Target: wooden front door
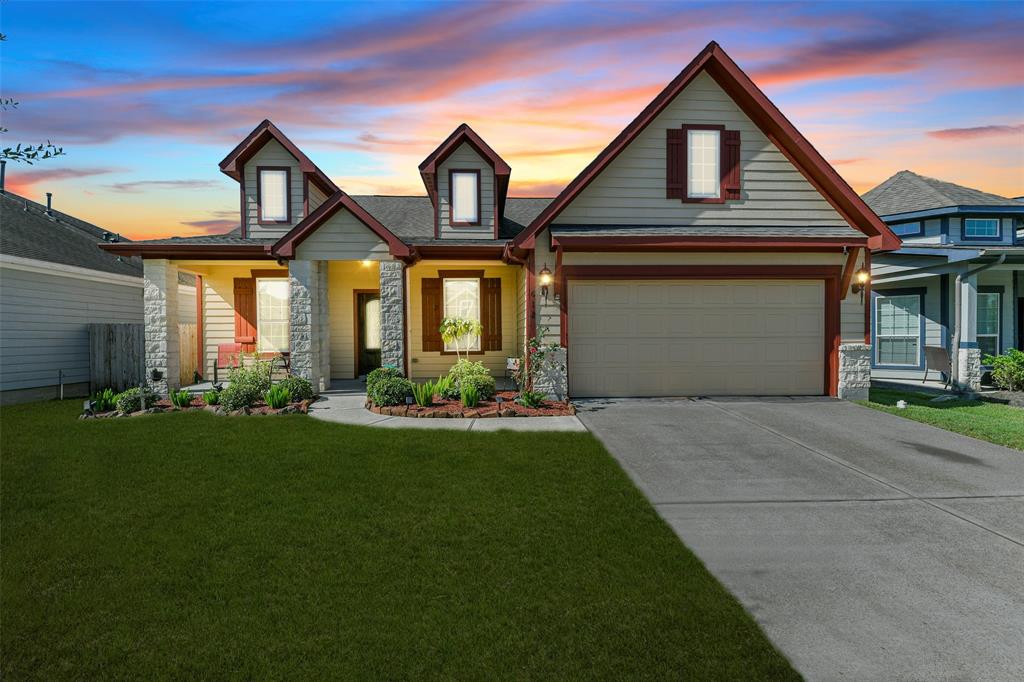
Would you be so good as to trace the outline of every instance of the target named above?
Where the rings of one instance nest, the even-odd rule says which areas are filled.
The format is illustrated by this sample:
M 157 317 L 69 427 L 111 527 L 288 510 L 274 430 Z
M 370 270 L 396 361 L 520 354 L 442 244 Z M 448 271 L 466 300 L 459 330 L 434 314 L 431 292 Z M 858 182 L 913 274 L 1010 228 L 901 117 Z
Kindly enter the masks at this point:
M 356 290 L 355 295 L 355 346 L 356 350 L 355 367 L 356 377 L 364 375 L 376 368 L 380 367 L 381 361 L 380 320 L 380 296 L 378 290 Z

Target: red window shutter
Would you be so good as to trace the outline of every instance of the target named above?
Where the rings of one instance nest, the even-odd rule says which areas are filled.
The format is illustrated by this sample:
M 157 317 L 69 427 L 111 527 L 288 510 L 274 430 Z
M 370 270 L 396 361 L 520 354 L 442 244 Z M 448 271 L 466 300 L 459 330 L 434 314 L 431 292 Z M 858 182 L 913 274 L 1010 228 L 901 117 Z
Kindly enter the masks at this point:
M 737 200 L 741 198 L 740 151 L 740 131 L 734 130 L 724 130 L 722 138 L 721 159 L 721 178 L 722 198 L 728 200 Z
M 668 129 L 666 147 L 666 199 L 680 199 L 684 198 L 686 176 L 685 159 L 685 131 L 681 129 Z
M 480 348 L 484 351 L 502 351 L 501 286 L 501 278 L 481 278 L 481 319 L 483 330 Z
M 442 291 L 440 278 L 423 278 L 421 282 L 422 312 L 422 351 L 427 352 L 438 352 L 443 351 L 443 341 L 439 330 L 442 318 Z
M 256 341 L 257 331 L 256 322 L 257 318 L 256 303 L 256 280 L 252 278 L 234 278 L 234 323 L 235 343 L 242 344 L 242 352 L 250 353 L 256 351 Z

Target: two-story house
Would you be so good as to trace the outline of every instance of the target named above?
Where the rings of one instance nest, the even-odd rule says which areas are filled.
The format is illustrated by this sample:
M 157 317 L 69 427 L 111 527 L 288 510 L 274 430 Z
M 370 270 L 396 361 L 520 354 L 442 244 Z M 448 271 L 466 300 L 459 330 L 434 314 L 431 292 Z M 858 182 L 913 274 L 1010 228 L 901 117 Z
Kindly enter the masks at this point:
M 900 250 L 875 255 L 872 261 L 872 377 L 887 379 L 925 379 L 927 347 L 942 347 L 949 353 L 953 384 L 976 390 L 984 371 L 983 358 L 1024 346 L 1024 246 L 1017 234 L 1024 225 L 1024 204 L 1018 201 L 920 175 L 904 169 L 863 195 L 864 200 L 904 242 Z M 940 377 L 933 371 L 930 378 Z
M 292 370 L 324 388 L 331 380 L 357 377 L 381 363 L 403 368 L 414 379 L 437 377 L 452 365 L 456 355 L 437 330 L 443 317 L 476 318 L 484 330 L 469 352 L 498 375 L 535 334 L 559 345 L 562 365 L 542 386 L 554 396 L 626 396 L 760 394 L 865 396 L 869 382 L 867 309 L 861 297 L 870 251 L 899 248 L 899 240 L 716 43 L 711 43 L 553 200 L 508 197 L 511 167 L 483 138 L 463 123 L 418 166 L 426 194 L 419 196 L 349 196 L 275 125 L 265 120 L 220 163 L 221 170 L 239 184 L 239 234 L 110 244 L 107 250 L 144 258 L 147 364 L 159 389 L 178 376 L 179 351 L 169 330 L 181 314 L 172 284 L 179 269 L 195 274 L 204 293 L 198 316 L 206 377 L 211 374 L 222 347 L 267 354 L 289 353 Z

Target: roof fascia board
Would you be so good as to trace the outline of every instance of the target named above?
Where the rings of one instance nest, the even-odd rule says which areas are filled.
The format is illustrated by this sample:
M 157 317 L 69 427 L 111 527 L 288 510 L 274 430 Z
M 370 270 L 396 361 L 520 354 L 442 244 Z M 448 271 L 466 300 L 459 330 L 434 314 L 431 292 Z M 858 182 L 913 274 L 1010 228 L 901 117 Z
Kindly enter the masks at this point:
M 263 259 L 271 258 L 267 244 L 232 244 L 228 245 L 208 244 L 144 244 L 125 242 L 98 245 L 103 250 L 121 255 L 136 256 L 146 259 L 201 258 L 215 260 Z
M 72 278 L 138 287 L 143 287 L 143 280 L 141 276 L 134 276 L 108 272 L 94 269 L 4 254 L 0 254 L 0 267 L 16 270 L 35 272 Z

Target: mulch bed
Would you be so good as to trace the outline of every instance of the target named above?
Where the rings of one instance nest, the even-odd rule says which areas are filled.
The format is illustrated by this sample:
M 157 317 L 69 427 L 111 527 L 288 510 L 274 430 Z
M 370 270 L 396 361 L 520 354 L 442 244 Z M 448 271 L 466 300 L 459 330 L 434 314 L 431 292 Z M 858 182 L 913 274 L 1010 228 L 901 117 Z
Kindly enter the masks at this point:
M 435 396 L 433 406 L 425 407 L 417 405 L 377 406 L 368 400 L 366 406 L 370 411 L 383 415 L 422 418 L 501 418 L 524 417 L 567 416 L 576 414 L 575 406 L 568 402 L 545 401 L 541 407 L 535 408 L 526 407 L 515 402 L 518 393 L 514 391 L 499 391 L 493 400 L 481 400 L 476 408 L 467 408 L 458 400 L 451 400 Z M 496 400 L 499 396 L 503 401 L 499 404 Z

